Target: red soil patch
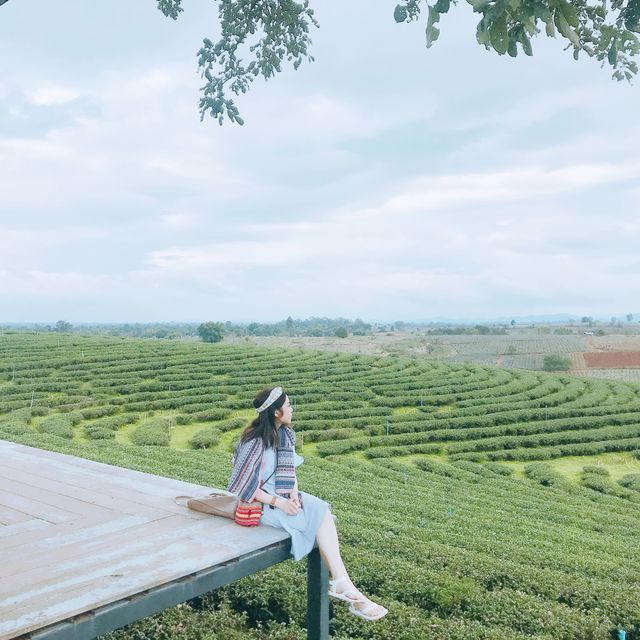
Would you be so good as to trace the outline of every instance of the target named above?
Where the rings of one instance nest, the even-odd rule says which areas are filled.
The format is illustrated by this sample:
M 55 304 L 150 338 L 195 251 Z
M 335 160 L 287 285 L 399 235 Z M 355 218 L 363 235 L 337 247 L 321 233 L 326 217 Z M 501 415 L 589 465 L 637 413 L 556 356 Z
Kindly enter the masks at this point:
M 584 358 L 588 368 L 619 368 L 640 367 L 640 351 L 610 351 L 606 352 L 590 352 L 584 353 Z

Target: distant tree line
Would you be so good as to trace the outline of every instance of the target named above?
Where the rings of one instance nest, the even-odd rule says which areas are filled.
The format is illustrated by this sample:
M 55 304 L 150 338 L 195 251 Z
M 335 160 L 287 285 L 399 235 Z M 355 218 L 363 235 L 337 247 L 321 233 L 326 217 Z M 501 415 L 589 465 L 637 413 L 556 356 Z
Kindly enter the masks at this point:
M 507 326 L 491 326 L 478 324 L 473 326 L 454 326 L 448 325 L 439 327 L 431 328 L 426 331 L 427 334 L 450 335 L 507 335 Z
M 224 323 L 225 332 L 239 337 L 246 336 L 275 336 L 308 337 L 321 337 L 337 335 L 342 338 L 345 331 L 353 335 L 369 335 L 372 331 L 372 325 L 358 318 L 353 321 L 345 318 L 311 317 L 303 320 L 294 319 L 290 316 L 285 320 L 269 323 L 252 322 L 247 324 L 235 323 L 228 321 Z
M 202 323 L 98 323 L 94 324 L 88 323 L 73 324 L 64 320 L 59 320 L 55 324 L 37 323 L 7 323 L 1 326 L 6 330 L 26 330 L 46 333 L 51 332 L 63 333 L 94 334 L 141 338 L 162 339 L 194 339 L 199 337 L 208 342 L 217 342 L 223 339 L 223 335 L 233 335 L 237 337 L 254 336 L 282 336 L 317 337 L 332 336 L 345 337 L 349 335 L 368 335 L 372 333 L 372 325 L 359 319 L 351 320 L 344 318 L 311 317 L 304 320 L 289 318 L 272 323 L 261 323 L 257 322 L 245 323 L 207 321 Z M 394 326 L 377 325 L 377 330 L 394 330 Z M 404 323 L 397 321 L 398 331 Z

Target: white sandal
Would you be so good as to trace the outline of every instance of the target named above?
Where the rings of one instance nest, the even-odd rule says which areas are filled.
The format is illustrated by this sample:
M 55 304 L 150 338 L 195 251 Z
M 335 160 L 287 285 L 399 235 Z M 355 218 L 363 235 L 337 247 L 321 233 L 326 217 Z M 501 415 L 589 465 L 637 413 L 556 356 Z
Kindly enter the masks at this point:
M 386 608 L 371 601 L 354 587 L 352 587 L 343 592 L 337 592 L 336 587 L 343 582 L 348 582 L 347 577 L 341 577 L 334 580 L 329 580 L 329 596 L 351 603 L 349 609 L 350 613 L 369 621 L 377 620 L 385 616 L 389 612 Z M 374 609 L 379 606 L 383 611 L 376 615 L 366 614 Z M 360 609 L 356 607 L 356 603 L 367 603 L 364 608 Z M 357 593 L 359 597 L 349 597 L 349 593 L 355 596 Z
M 367 598 L 366 599 L 368 605 L 362 609 L 355 608 L 355 602 L 352 603 L 349 608 L 349 612 L 364 619 L 369 621 L 373 621 L 378 620 L 385 616 L 389 612 L 386 608 L 373 602 Z M 382 610 L 382 612 L 376 615 L 370 615 L 365 612 L 369 611 L 373 611 L 375 607 L 380 607 Z
M 342 592 L 338 592 L 336 588 L 338 585 L 344 582 L 348 582 L 348 578 L 344 576 L 333 580 L 329 580 L 329 590 L 328 595 L 344 601 L 352 603 L 355 602 L 363 602 L 364 597 L 354 586 Z M 349 597 L 349 594 L 357 594 L 357 597 Z

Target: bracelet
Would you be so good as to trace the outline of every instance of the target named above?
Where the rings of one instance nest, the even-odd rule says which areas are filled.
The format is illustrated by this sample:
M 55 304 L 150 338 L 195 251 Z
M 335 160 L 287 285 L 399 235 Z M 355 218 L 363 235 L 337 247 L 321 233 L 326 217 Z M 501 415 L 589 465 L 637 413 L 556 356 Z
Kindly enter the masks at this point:
M 275 506 L 277 500 L 277 496 L 274 495 L 271 500 L 270 503 L 271 506 Z

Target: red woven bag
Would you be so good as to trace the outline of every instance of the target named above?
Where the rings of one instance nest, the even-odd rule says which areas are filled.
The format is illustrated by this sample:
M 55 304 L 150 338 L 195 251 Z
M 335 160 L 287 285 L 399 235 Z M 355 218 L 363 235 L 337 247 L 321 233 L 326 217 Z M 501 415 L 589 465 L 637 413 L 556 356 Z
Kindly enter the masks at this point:
M 262 503 L 256 500 L 252 501 L 254 502 L 249 503 L 241 501 L 239 502 L 235 512 L 235 517 L 234 519 L 237 524 L 244 526 L 257 526 L 260 524 L 260 520 L 262 513 Z

